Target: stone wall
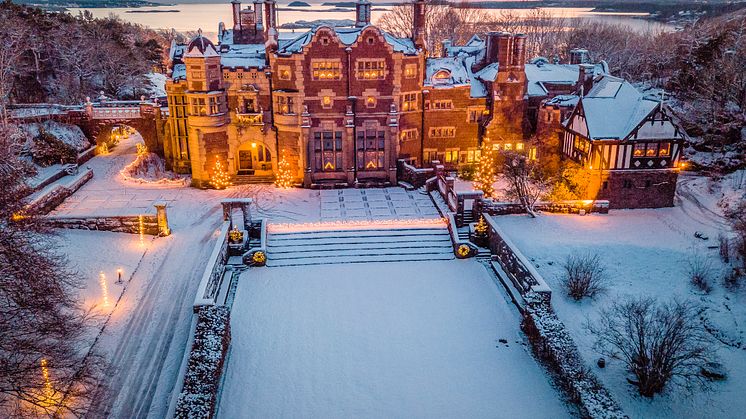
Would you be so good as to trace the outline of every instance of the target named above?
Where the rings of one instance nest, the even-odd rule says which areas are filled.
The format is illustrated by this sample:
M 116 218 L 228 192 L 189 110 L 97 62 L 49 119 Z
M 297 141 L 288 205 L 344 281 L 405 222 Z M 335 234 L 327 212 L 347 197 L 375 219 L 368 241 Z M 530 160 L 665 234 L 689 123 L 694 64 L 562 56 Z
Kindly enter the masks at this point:
M 66 198 L 70 196 L 93 177 L 93 171 L 88 169 L 71 182 L 66 185 L 58 184 L 47 192 L 33 199 L 27 206 L 28 210 L 37 214 L 47 214 L 61 204 Z
M 678 175 L 678 170 L 617 170 L 613 171 L 596 172 L 592 177 L 588 190 L 590 191 L 588 199 L 609 200 L 611 209 L 653 208 L 673 207 Z
M 161 235 L 156 215 L 133 215 L 129 216 L 49 216 L 45 218 L 45 223 L 52 228 L 76 229 L 106 231 L 140 234 L 141 226 L 142 221 L 142 233 L 155 236 Z
M 417 168 L 405 162 L 405 161 L 401 159 L 397 161 L 397 174 L 398 180 L 408 183 L 416 188 L 423 187 L 428 179 L 434 176 L 435 172 L 433 168 Z
M 610 202 L 603 200 L 586 201 L 580 200 L 573 200 L 571 201 L 547 202 L 539 202 L 534 206 L 535 210 L 539 211 L 555 213 L 578 214 L 584 210 L 586 214 L 594 212 L 604 214 L 608 213 Z M 522 204 L 499 202 L 488 199 L 480 199 L 474 202 L 473 210 L 476 215 L 483 212 L 493 216 L 500 215 L 523 214 L 527 212 Z

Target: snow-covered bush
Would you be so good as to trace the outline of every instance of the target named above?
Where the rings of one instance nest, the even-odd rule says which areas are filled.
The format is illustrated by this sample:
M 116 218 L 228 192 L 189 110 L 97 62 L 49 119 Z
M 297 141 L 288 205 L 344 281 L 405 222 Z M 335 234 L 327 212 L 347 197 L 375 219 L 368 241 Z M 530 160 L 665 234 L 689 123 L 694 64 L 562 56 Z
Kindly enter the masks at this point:
M 209 418 L 213 416 L 217 393 L 226 353 L 230 342 L 229 309 L 223 306 L 204 306 L 199 308 L 197 313 L 198 317 L 193 344 L 191 350 L 182 390 L 177 402 L 175 413 L 175 418 Z
M 77 154 L 75 149 L 62 141 L 55 136 L 45 130 L 41 129 L 39 133 L 33 138 L 32 155 L 33 161 L 38 165 L 44 167 L 60 163 L 75 163 L 77 160 Z
M 574 253 L 567 256 L 563 266 L 565 273 L 562 282 L 569 296 L 578 301 L 586 297 L 592 297 L 605 289 L 605 284 L 607 280 L 606 270 L 598 254 L 593 254 L 589 253 L 581 254 Z

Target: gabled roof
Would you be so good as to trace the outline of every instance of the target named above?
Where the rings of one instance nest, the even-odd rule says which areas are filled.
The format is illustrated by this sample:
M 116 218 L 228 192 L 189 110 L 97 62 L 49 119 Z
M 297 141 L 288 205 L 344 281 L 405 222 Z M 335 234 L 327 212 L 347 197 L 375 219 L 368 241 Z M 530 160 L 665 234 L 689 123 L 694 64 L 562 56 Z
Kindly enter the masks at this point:
M 631 84 L 623 79 L 607 75 L 604 75 L 596 79 L 595 83 L 586 96 L 579 99 L 579 103 L 584 113 L 588 131 L 588 138 L 593 139 L 625 139 L 656 107 L 660 106 L 660 102 L 647 98 Z
M 227 49 L 228 50 L 221 53 L 221 65 L 225 67 L 236 68 L 263 68 L 266 64 L 265 59 L 266 55 L 265 44 L 235 44 L 233 45 L 226 45 Z
M 303 48 L 310 43 L 315 33 L 321 28 L 325 28 L 330 30 L 335 33 L 342 44 L 349 46 L 355 43 L 363 30 L 372 26 L 370 25 L 364 27 L 346 28 L 337 28 L 326 26 L 321 26 L 315 27 L 295 38 L 286 42 L 280 42 L 278 53 L 296 53 L 301 52 Z M 386 41 L 392 48 L 396 52 L 407 54 L 416 54 L 417 50 L 410 38 L 399 38 L 377 27 L 373 26 L 382 33 Z

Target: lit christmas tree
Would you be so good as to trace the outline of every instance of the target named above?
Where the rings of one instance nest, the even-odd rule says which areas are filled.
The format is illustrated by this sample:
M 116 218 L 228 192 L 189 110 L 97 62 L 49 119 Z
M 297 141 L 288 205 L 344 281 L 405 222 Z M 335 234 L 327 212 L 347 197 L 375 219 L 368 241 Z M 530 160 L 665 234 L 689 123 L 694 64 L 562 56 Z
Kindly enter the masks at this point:
M 489 143 L 485 142 L 481 148 L 481 154 L 477 171 L 474 177 L 474 181 L 473 186 L 475 190 L 481 190 L 484 194 L 484 198 L 491 198 L 494 194 L 494 187 L 493 185 L 496 179 L 496 165 L 494 151 Z
M 290 164 L 284 156 L 283 156 L 278 163 L 278 171 L 275 183 L 276 186 L 280 188 L 289 188 L 293 186 L 293 178 L 291 169 Z
M 213 171 L 213 173 L 210 180 L 210 184 L 216 189 L 224 189 L 232 184 L 226 171 L 219 159 L 217 159 Z

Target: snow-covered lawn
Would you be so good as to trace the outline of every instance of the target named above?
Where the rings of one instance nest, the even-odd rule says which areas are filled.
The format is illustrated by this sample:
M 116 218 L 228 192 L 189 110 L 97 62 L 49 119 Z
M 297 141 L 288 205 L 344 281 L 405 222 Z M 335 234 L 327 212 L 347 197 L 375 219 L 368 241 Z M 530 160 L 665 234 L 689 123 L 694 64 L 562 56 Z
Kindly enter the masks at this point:
M 232 340 L 218 414 L 222 418 L 250 417 L 265 418 L 299 417 L 338 418 L 493 418 L 500 417 L 551 418 L 568 417 L 568 411 L 545 373 L 532 357 L 520 331 L 518 313 L 492 281 L 484 267 L 475 261 L 452 260 L 423 262 L 347 264 L 276 268 L 251 268 L 241 276 L 231 315 Z
M 696 291 L 687 278 L 687 259 L 691 257 L 692 251 L 703 252 L 711 258 L 716 267 L 723 268 L 718 257 L 718 250 L 707 247 L 717 244 L 717 234 L 724 229 L 724 221 L 715 210 L 696 204 L 700 201 L 707 202 L 706 198 L 692 200 L 684 197 L 678 201 L 676 208 L 612 211 L 607 215 L 558 215 L 544 214 L 533 220 L 525 216 L 494 217 L 498 224 L 527 257 L 533 261 L 554 291 L 553 306 L 574 337 L 588 365 L 593 368 L 628 414 L 636 418 L 709 418 L 718 417 L 729 418 L 742 417 L 746 409 L 746 400 L 743 396 L 746 382 L 746 290 L 732 292 L 724 289 L 720 275 L 715 280 L 714 290 L 709 296 Z M 587 321 L 593 322 L 601 308 L 629 296 L 651 296 L 665 300 L 670 298 L 691 299 L 705 305 L 711 325 L 719 331 L 718 353 L 729 372 L 727 381 L 714 384 L 714 391 L 691 396 L 681 391 L 671 391 L 652 400 L 638 397 L 625 380 L 626 376 L 618 361 L 607 360 L 607 369 L 598 369 L 594 363 L 600 355 L 592 347 L 594 339 L 585 327 Z M 559 280 L 562 274 L 562 265 L 567 255 L 574 251 L 598 253 L 607 268 L 610 280 L 608 291 L 592 300 L 576 303 L 564 295 Z M 707 242 L 694 237 L 694 232 L 701 232 L 710 238 Z

